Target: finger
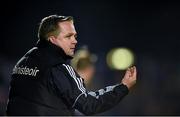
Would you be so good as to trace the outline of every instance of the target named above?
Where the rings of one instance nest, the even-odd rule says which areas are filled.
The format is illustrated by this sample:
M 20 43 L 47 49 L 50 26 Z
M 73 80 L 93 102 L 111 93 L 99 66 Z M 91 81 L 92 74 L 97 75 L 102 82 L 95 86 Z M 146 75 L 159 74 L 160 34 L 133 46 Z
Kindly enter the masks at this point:
M 130 66 L 130 71 L 132 75 L 133 73 L 134 70 L 133 69 L 135 68 L 131 67 Z
M 132 73 L 128 70 L 126 70 L 125 76 L 126 78 L 130 76 L 131 74 Z
M 134 67 L 130 67 L 130 72 L 129 77 L 133 77 L 132 78 L 136 75 L 135 72 L 136 72 L 135 69 L 137 69 L 133 66 Z
M 133 77 L 136 77 L 137 73 L 137 70 L 135 66 L 134 65 L 133 73 Z
M 126 74 L 130 74 L 131 73 L 130 70 L 126 70 Z
M 132 73 L 136 72 L 133 70 L 135 70 L 135 66 L 133 66 L 132 69 Z

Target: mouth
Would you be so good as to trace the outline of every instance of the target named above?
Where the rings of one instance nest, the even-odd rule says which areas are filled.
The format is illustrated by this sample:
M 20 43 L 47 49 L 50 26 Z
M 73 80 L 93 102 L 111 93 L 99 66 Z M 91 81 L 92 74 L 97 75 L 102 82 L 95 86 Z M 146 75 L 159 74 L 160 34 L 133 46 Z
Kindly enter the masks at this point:
M 73 51 L 75 51 L 76 46 L 75 48 L 75 46 L 71 46 L 70 50 Z
M 69 48 L 74 51 L 76 49 L 74 48 Z

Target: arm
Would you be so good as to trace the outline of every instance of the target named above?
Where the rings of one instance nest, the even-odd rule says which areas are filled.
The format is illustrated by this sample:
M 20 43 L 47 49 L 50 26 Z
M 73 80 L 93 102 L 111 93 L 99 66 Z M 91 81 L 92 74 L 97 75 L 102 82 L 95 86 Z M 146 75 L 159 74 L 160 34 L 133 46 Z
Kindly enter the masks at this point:
M 73 107 L 71 108 L 75 108 L 77 109 L 86 115 L 90 115 L 106 111 L 106 110 L 110 109 L 116 105 L 117 105 L 124 96 L 128 94 L 128 87 L 124 84 L 123 83 L 112 86 L 107 87 L 103 89 L 101 89 L 95 92 L 87 92 L 84 86 L 83 82 L 81 78 L 77 77 L 77 75 L 74 71 L 71 66 L 67 65 L 63 65 L 65 66 L 57 67 L 56 67 L 52 69 L 52 73 L 54 78 L 54 83 L 56 84 L 57 88 L 57 92 L 59 92 L 59 96 L 64 97 L 64 98 L 68 104 L 69 105 Z M 129 77 L 129 75 L 124 75 L 127 77 Z M 128 74 L 131 72 L 129 70 L 129 73 L 125 73 Z
M 110 109 L 119 103 L 123 97 L 127 95 L 128 93 L 128 89 L 125 85 L 121 84 L 117 84 L 119 85 L 109 86 L 103 89 L 101 89 L 95 92 L 90 92 L 86 95 L 88 96 L 82 95 L 75 104 L 75 108 L 76 108 L 80 111 L 86 115 L 91 115 L 96 114 L 102 112 L 103 112 Z

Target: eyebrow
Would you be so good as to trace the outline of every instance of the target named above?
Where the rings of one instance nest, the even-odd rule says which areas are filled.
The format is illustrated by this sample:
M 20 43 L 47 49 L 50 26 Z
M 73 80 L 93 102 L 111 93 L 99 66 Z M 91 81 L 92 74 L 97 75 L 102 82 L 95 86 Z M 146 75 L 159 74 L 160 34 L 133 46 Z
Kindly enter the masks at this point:
M 76 37 L 77 37 L 77 33 L 69 33 L 64 36 L 66 37 L 74 35 Z

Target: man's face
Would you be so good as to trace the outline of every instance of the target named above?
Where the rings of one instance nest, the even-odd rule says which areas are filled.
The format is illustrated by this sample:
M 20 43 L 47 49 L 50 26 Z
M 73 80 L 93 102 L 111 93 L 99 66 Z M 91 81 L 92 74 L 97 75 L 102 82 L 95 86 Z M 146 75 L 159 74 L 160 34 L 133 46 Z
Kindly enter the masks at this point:
M 64 50 L 65 54 L 69 56 L 73 56 L 74 54 L 75 47 L 77 43 L 76 37 L 77 35 L 74 25 L 72 21 L 66 21 L 58 23 L 60 30 L 60 32 L 58 36 L 56 36 L 50 37 L 50 41 L 54 44 L 60 47 Z M 54 39 L 51 39 L 52 38 Z

